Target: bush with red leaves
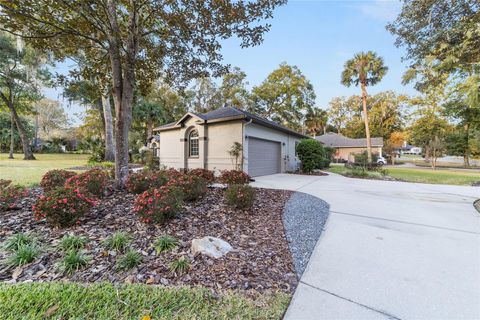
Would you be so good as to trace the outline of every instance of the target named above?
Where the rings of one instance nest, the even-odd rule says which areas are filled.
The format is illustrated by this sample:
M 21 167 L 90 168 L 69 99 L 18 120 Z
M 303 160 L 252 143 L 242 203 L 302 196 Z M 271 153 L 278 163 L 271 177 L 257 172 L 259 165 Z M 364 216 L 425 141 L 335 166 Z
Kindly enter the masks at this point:
M 32 208 L 33 213 L 36 220 L 46 219 L 48 224 L 53 227 L 68 227 L 78 223 L 80 218 L 86 214 L 95 203 L 93 199 L 82 193 L 79 189 L 57 188 L 52 191 L 47 193 L 39 198 Z
M 26 196 L 27 192 L 25 188 L 20 186 L 11 185 L 11 180 L 6 180 L 0 179 L 0 211 L 11 210 L 17 208 L 19 200 Z
M 208 189 L 207 182 L 204 178 L 197 176 L 189 174 L 182 174 L 173 178 L 168 181 L 167 186 L 174 186 L 180 188 L 182 192 L 183 199 L 186 201 L 194 201 L 204 196 Z
M 197 169 L 193 169 L 189 170 L 188 174 L 198 176 L 203 178 L 209 183 L 213 183 L 215 179 L 215 176 L 213 171 L 211 170 L 200 168 L 195 168 Z
M 66 181 L 70 178 L 76 175 L 76 173 L 72 171 L 62 170 L 50 170 L 43 176 L 40 185 L 43 188 L 44 192 L 48 192 L 54 189 L 59 187 L 63 187 Z
M 238 184 L 234 184 L 229 186 L 225 192 L 225 200 L 228 205 L 238 209 L 247 209 L 252 207 L 255 200 L 255 189 L 247 185 Z
M 92 169 L 87 171 L 69 178 L 65 183 L 65 188 L 72 189 L 78 189 L 82 193 L 86 194 L 90 194 L 101 198 L 104 194 L 109 181 L 109 176 L 107 172 L 103 170 L 97 169 Z
M 166 184 L 168 180 L 167 174 L 163 172 L 159 171 L 140 171 L 142 172 L 133 173 L 129 174 L 126 184 L 126 188 L 128 192 L 138 194 L 142 193 L 147 190 L 153 188 L 158 188 Z
M 169 186 L 161 186 L 163 187 L 149 189 L 136 197 L 134 207 L 134 212 L 139 216 L 141 221 L 147 223 L 162 223 L 166 220 L 175 216 L 179 211 L 182 205 L 182 199 L 181 190 L 175 187 Z
M 221 173 L 220 180 L 222 183 L 229 184 L 245 184 L 249 183 L 250 179 L 250 176 L 244 172 L 240 170 L 222 170 Z

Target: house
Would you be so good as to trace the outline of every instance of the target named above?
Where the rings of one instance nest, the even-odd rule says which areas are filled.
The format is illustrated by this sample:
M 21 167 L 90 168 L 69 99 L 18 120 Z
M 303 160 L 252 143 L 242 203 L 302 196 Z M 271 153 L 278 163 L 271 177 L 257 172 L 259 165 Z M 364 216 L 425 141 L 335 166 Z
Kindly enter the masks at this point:
M 402 146 L 403 147 L 399 148 L 399 153 L 402 154 L 407 154 L 420 155 L 422 152 L 422 148 L 411 145 L 410 145 L 405 141 Z
M 308 137 L 276 123 L 248 112 L 231 107 L 223 107 L 200 115 L 189 111 L 178 121 L 153 129 L 159 137 L 159 157 L 160 165 L 177 169 L 184 169 L 203 168 L 215 171 L 237 169 L 243 170 L 253 177 L 296 170 L 300 165 L 295 153 L 296 144 L 302 139 Z M 240 149 L 238 156 L 230 152 L 235 145 Z
M 335 156 L 334 156 L 337 162 L 344 162 L 342 161 L 354 162 L 354 155 L 363 152 L 367 150 L 367 142 L 365 138 L 357 139 L 349 138 L 337 133 L 330 132 L 323 135 L 319 136 L 315 138 L 321 142 L 325 145 L 336 149 Z M 383 137 L 371 137 L 372 151 L 375 154 L 382 155 L 383 141 Z

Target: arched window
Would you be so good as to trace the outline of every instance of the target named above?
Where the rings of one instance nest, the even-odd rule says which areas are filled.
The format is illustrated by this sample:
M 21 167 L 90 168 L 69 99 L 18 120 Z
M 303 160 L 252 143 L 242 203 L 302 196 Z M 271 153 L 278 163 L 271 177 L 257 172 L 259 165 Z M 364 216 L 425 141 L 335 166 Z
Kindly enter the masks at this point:
M 196 130 L 192 130 L 189 134 L 189 140 L 188 138 L 189 148 L 189 157 L 198 157 L 199 155 L 199 142 L 198 131 Z

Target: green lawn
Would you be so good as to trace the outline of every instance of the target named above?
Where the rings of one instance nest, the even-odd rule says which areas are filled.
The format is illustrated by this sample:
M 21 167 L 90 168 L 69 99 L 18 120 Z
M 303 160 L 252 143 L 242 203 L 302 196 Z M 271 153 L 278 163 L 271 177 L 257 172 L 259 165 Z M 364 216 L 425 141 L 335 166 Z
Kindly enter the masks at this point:
M 19 154 L 14 154 L 15 160 L 8 159 L 8 154 L 2 153 L 0 155 L 0 179 L 5 179 L 12 180 L 14 184 L 29 186 L 40 182 L 41 178 L 44 174 L 46 172 L 53 169 L 61 169 L 86 165 L 89 155 L 79 154 L 35 154 L 36 160 L 27 161 L 23 160 L 23 155 Z
M 411 182 L 438 184 L 465 185 L 469 185 L 474 182 L 480 181 L 480 171 L 474 170 L 469 171 L 465 170 L 449 170 L 439 169 L 435 170 L 423 168 L 412 168 L 390 167 L 385 167 L 389 176 Z M 327 170 L 336 173 L 343 174 L 349 170 L 343 166 L 333 166 Z
M 0 283 L 0 312 L 2 319 L 127 319 L 262 319 L 281 319 L 291 297 L 284 293 L 257 294 L 252 298 L 239 293 L 228 293 L 213 297 L 209 290 L 200 288 L 182 288 L 140 285 L 128 285 L 114 286 L 108 283 L 85 285 L 70 283 L 36 283 L 9 285 Z

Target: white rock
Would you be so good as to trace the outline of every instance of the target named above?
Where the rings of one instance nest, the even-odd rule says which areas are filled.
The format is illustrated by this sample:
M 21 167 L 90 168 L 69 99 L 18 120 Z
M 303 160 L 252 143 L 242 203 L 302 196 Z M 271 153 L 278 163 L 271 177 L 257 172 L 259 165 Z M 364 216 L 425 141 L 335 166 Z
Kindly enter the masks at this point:
M 192 241 L 191 250 L 193 255 L 200 253 L 216 259 L 221 257 L 227 253 L 233 250 L 233 248 L 230 244 L 223 240 L 218 238 L 208 236 L 200 239 L 193 239 Z

